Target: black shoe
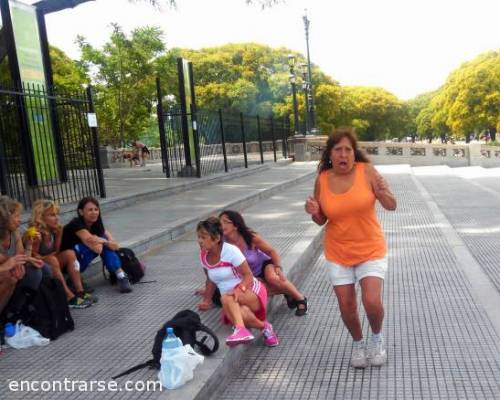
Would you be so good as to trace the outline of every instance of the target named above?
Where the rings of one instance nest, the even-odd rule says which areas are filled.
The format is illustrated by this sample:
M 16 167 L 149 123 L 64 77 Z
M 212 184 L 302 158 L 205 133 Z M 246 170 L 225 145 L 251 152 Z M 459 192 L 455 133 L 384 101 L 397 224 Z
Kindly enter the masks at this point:
M 292 299 L 291 297 L 286 294 L 284 294 L 285 300 L 286 298 L 287 305 L 289 309 L 293 309 L 296 308 L 297 304 L 296 305 L 296 300 Z
M 132 292 L 132 289 L 128 278 L 126 276 L 123 278 L 116 279 L 119 287 L 119 291 L 122 293 L 128 293 Z
M 308 304 L 307 299 L 305 296 L 303 300 L 295 300 L 297 308 L 295 312 L 295 315 L 298 316 L 303 316 L 307 314 L 308 310 Z M 303 305 L 304 306 L 303 308 L 299 308 L 299 305 Z

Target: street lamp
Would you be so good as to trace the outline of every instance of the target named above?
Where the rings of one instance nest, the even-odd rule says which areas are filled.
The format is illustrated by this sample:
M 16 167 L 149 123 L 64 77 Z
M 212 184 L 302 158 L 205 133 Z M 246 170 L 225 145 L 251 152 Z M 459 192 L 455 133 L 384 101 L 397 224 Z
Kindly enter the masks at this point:
M 313 83 L 311 71 L 311 67 L 309 45 L 309 29 L 310 21 L 307 16 L 307 8 L 303 17 L 305 29 L 306 40 L 307 56 L 307 71 L 309 87 L 309 103 L 310 103 L 308 111 L 308 119 L 311 125 L 311 134 L 317 134 L 316 122 L 314 101 L 313 94 Z
M 302 88 L 304 92 L 305 110 L 305 114 L 304 118 L 305 124 L 304 134 L 307 135 L 311 133 L 310 130 L 311 125 L 310 116 L 310 82 L 308 81 L 307 70 L 307 64 L 301 64 L 302 80 L 303 78 Z
M 288 54 L 288 63 L 290 70 L 289 80 L 292 88 L 293 105 L 294 115 L 294 133 L 295 135 L 299 134 L 299 126 L 298 107 L 296 89 L 296 84 L 295 61 L 295 56 L 292 54 Z

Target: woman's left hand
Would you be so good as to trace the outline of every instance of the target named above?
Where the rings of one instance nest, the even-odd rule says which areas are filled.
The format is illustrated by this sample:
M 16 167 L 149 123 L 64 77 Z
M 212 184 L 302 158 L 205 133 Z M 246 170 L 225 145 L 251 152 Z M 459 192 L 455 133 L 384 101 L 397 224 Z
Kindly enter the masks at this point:
M 119 244 L 115 241 L 107 241 L 105 245 L 111 250 L 115 251 L 119 249 Z
M 281 266 L 275 266 L 275 272 L 277 276 L 278 276 L 281 281 L 285 281 L 286 279 L 286 278 L 282 270 Z
M 32 257 L 28 257 L 28 262 L 33 266 L 40 269 L 42 268 L 44 264 L 43 260 Z
M 374 191 L 376 195 L 378 195 L 388 190 L 389 188 L 387 181 L 383 177 L 383 176 L 378 174 L 375 176 L 374 187 Z

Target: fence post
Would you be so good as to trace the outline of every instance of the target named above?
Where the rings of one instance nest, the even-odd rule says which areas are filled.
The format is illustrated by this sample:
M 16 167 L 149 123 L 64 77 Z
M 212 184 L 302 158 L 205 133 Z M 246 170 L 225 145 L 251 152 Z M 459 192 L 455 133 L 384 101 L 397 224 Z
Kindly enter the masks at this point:
M 165 129 L 164 122 L 164 114 L 163 109 L 161 87 L 160 78 L 156 76 L 157 101 L 157 114 L 158 124 L 160 139 L 161 152 L 162 158 L 162 166 L 167 178 L 170 178 L 170 169 L 168 157 L 167 145 Z
M 263 147 L 261 131 L 260 118 L 258 114 L 257 117 L 257 127 L 259 146 L 260 156 L 261 160 L 261 164 L 264 164 Z
M 276 145 L 275 139 L 274 128 L 273 118 L 271 115 L 270 122 L 271 131 L 273 150 L 274 156 L 274 160 L 275 164 L 277 162 Z
M 226 150 L 225 143 L 225 138 L 223 125 L 222 110 L 220 109 L 218 110 L 219 118 L 221 137 L 221 139 L 223 155 L 225 172 L 227 173 L 228 171 L 228 166 Z
M 7 154 L 4 147 L 4 141 L 2 137 L 3 136 L 1 130 L 0 132 L 0 145 L 0 191 L 1 195 L 7 195 L 8 193 L 8 184 L 7 171 L 8 171 L 6 162 Z
M 106 196 L 105 186 L 102 167 L 100 157 L 97 129 L 96 127 L 91 127 L 92 138 L 93 146 L 95 161 L 97 172 L 99 189 L 101 198 L 105 198 Z M 89 85 L 86 90 L 87 95 L 88 107 L 90 113 L 95 113 L 94 106 L 92 96 L 92 89 L 90 85 Z
M 282 146 L 282 155 L 286 160 L 286 154 L 285 139 L 284 141 L 285 135 L 285 130 L 284 126 L 285 122 L 285 118 L 284 116 L 281 120 L 280 118 L 280 131 Z
M 242 139 L 243 148 L 244 160 L 244 164 L 245 168 L 248 168 L 247 151 L 246 146 L 246 142 L 244 124 L 244 119 L 243 114 L 241 111 L 240 114 L 241 127 Z

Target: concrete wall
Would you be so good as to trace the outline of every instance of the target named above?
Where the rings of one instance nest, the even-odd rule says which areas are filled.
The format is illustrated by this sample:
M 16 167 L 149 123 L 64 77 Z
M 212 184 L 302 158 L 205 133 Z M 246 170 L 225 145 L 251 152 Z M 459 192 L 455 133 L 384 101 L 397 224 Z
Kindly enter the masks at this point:
M 381 165 L 388 164 L 407 164 L 414 166 L 446 165 L 452 167 L 474 166 L 493 167 L 500 167 L 500 146 L 489 146 L 476 142 L 457 145 L 445 144 L 382 142 L 359 142 L 360 148 L 364 150 L 375 164 Z M 327 139 L 327 136 L 312 136 L 310 137 L 298 137 L 290 139 L 295 155 L 295 161 L 319 160 Z

